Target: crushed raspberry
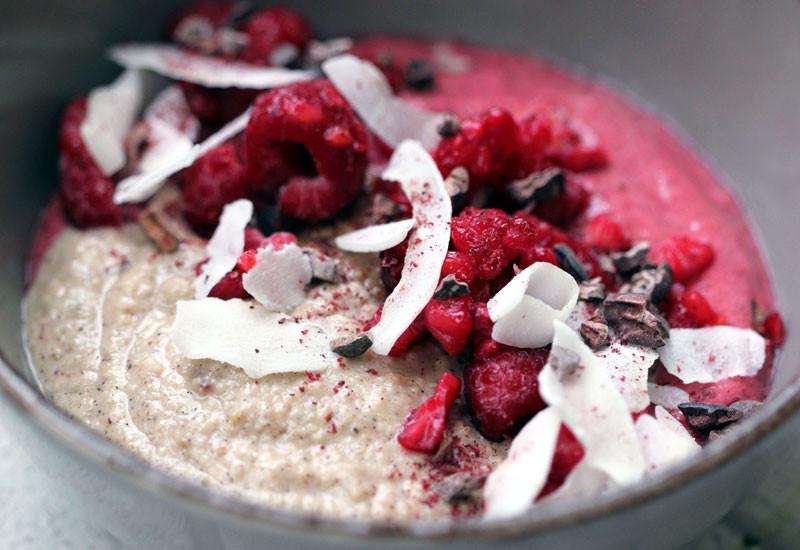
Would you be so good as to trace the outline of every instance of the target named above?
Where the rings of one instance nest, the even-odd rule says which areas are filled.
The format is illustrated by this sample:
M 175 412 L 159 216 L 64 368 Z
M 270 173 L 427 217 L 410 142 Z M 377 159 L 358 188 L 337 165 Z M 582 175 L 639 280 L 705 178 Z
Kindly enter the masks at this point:
M 93 159 L 80 134 L 80 126 L 86 115 L 87 103 L 85 98 L 79 98 L 71 102 L 67 107 L 62 117 L 59 139 L 60 154 L 59 167 L 61 184 L 60 192 L 64 207 L 70 219 L 79 227 L 88 227 L 106 225 L 119 225 L 124 219 L 124 209 L 112 201 L 115 188 L 113 181 L 104 175 Z
M 243 252 L 239 257 L 236 266 L 236 270 L 243 274 L 248 272 L 255 266 L 256 262 L 256 256 L 258 251 L 255 249 L 248 249 Z
M 785 340 L 785 327 L 782 316 L 777 312 L 773 312 L 766 317 L 763 323 L 763 331 L 768 340 L 776 347 L 781 347 Z
M 398 338 L 388 355 L 391 357 L 402 357 L 416 343 L 426 334 L 423 316 L 421 313 L 402 334 Z M 366 332 L 380 321 L 382 313 L 382 306 L 380 306 L 371 320 L 366 323 L 362 330 Z
M 375 195 L 380 195 L 386 198 L 397 207 L 397 216 L 410 216 L 412 212 L 412 208 L 409 200 L 403 191 L 399 183 L 397 182 L 376 178 L 372 184 L 372 193 Z
M 279 251 L 285 246 L 289 244 L 298 244 L 298 239 L 294 234 L 287 232 L 276 232 L 266 237 L 257 229 L 251 228 L 246 228 L 245 233 L 245 250 L 238 258 L 236 266 L 236 270 L 243 274 L 249 272 L 254 266 L 256 262 L 256 257 L 259 249 L 272 245 L 275 251 Z
M 216 226 L 223 208 L 226 204 L 246 196 L 247 190 L 243 177 L 243 168 L 236 146 L 229 141 L 208 152 L 183 172 L 182 181 L 182 193 L 186 218 L 195 228 L 206 229 Z
M 562 424 L 558 437 L 550 472 L 545 485 L 537 498 L 543 498 L 557 489 L 563 484 L 570 473 L 583 458 L 585 452 L 583 447 L 571 431 L 566 425 Z
M 448 251 L 444 260 L 441 272 L 441 279 L 451 274 L 459 281 L 469 284 L 473 282 L 476 276 L 477 267 L 475 262 L 469 254 L 465 252 L 455 251 Z
M 256 12 L 249 17 L 244 27 L 244 31 L 249 37 L 248 45 L 240 53 L 241 60 L 258 65 L 270 65 L 270 57 L 274 49 L 281 45 L 290 44 L 298 48 L 302 52 L 312 37 L 312 31 L 306 19 L 294 11 L 281 7 L 270 7 Z
M 225 300 L 234 299 L 236 298 L 247 299 L 251 296 L 244 290 L 242 282 L 241 273 L 235 270 L 225 275 L 211 290 L 208 296 Z
M 699 291 L 683 289 L 680 285 L 675 285 L 670 291 L 663 306 L 670 326 L 674 328 L 699 328 L 709 326 L 725 324 L 725 319 L 715 312 L 705 297 Z
M 588 171 L 605 167 L 608 163 L 608 158 L 594 131 L 576 119 L 553 115 L 545 111 L 539 111 L 520 122 L 521 163 L 524 174 L 555 165 L 576 172 Z
M 403 242 L 385 251 L 381 252 L 380 256 L 381 266 L 381 279 L 388 293 L 396 287 L 400 280 L 408 244 L 406 240 Z
M 440 344 L 449 355 L 454 356 L 462 352 L 467 345 L 473 325 L 473 318 L 471 308 L 471 301 L 469 296 L 447 300 L 431 300 L 423 311 L 424 326 L 428 331 Z
M 548 349 L 540 348 L 535 350 L 519 349 L 504 351 L 496 355 L 485 357 L 478 357 L 464 370 L 465 396 L 473 418 L 479 430 L 487 439 L 498 440 L 511 436 L 519 425 L 546 406 L 538 391 L 538 376 L 546 362 L 548 355 Z
M 606 214 L 600 214 L 592 219 L 589 223 L 583 240 L 586 245 L 602 252 L 609 252 L 625 250 L 631 246 L 631 241 L 625 234 L 619 224 L 614 221 L 610 215 Z
M 285 246 L 291 244 L 298 244 L 298 239 L 293 233 L 285 232 L 275 232 L 266 237 L 261 246 L 262 248 L 271 244 L 276 251 L 280 250 Z
M 520 145 L 519 130 L 511 114 L 501 109 L 492 109 L 475 118 L 471 118 L 461 122 L 461 130 L 456 135 L 442 140 L 433 154 L 441 172 L 446 176 L 456 167 L 463 166 L 469 172 L 471 189 L 487 184 L 498 186 L 506 184 L 517 175 Z
M 262 243 L 266 238 L 260 230 L 256 228 L 252 227 L 246 227 L 245 230 L 245 247 L 244 245 L 245 251 L 259 249 L 262 245 Z
M 669 239 L 662 243 L 653 253 L 653 259 L 659 263 L 665 262 L 670 265 L 675 281 L 682 283 L 688 283 L 700 276 L 711 264 L 715 257 L 714 249 L 709 245 L 687 236 L 678 236 Z
M 576 219 L 579 215 L 585 211 L 589 204 L 591 195 L 587 189 L 578 181 L 572 176 L 568 176 L 566 180 L 564 193 L 556 199 L 539 204 L 533 209 L 533 213 L 540 218 L 550 223 L 559 227 L 566 227 Z
M 292 218 L 313 222 L 331 218 L 354 199 L 362 186 L 367 164 L 365 128 L 342 97 L 327 80 L 317 80 L 283 87 L 260 95 L 254 104 L 252 116 L 244 134 L 244 157 L 248 184 L 253 188 L 277 192 L 279 208 L 282 214 Z M 348 146 L 333 146 L 323 137 L 332 127 L 339 133 L 346 131 L 353 139 Z
M 461 382 L 458 377 L 449 372 L 445 372 L 438 382 L 433 395 L 412 412 L 406 420 L 397 438 L 399 444 L 408 451 L 426 454 L 435 454 L 441 444 L 449 412 L 461 391 Z

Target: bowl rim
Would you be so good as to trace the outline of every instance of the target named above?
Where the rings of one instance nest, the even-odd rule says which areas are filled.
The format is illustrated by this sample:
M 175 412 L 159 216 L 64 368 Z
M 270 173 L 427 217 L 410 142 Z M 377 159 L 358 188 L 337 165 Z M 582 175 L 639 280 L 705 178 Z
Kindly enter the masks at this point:
M 163 497 L 213 516 L 221 513 L 233 522 L 254 523 L 262 528 L 289 529 L 299 535 L 313 529 L 311 536 L 331 536 L 361 539 L 376 537 L 452 540 L 465 539 L 493 539 L 532 536 L 621 513 L 647 501 L 662 497 L 729 463 L 782 426 L 800 409 L 800 379 L 794 381 L 772 398 L 750 418 L 744 421 L 736 438 L 720 438 L 702 449 L 702 458 L 663 472 L 646 480 L 585 502 L 569 500 L 535 508 L 521 516 L 506 520 L 427 521 L 395 523 L 376 521 L 329 518 L 275 508 L 249 501 L 171 474 L 147 462 L 73 418 L 53 404 L 11 365 L 4 353 L 0 349 L 0 393 L 5 401 L 11 403 L 26 422 L 67 451 L 157 498 Z

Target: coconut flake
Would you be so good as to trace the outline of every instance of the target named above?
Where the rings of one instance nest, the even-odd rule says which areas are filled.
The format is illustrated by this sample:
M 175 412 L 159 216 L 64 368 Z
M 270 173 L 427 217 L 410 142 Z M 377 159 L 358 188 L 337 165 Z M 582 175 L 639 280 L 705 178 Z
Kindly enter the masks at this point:
M 329 351 L 329 337 L 321 326 L 304 322 L 296 322 L 282 314 L 268 311 L 259 305 L 237 299 L 225 300 L 206 298 L 201 300 L 181 301 L 177 303 L 176 317 L 171 330 L 172 341 L 183 356 L 192 359 L 210 359 L 223 362 L 242 369 L 250 378 L 260 378 L 268 374 L 322 370 L 335 364 L 335 355 Z
M 637 420 L 635 426 L 650 472 L 671 466 L 684 460 L 695 453 L 700 451 L 700 446 L 681 423 L 662 407 L 658 405 L 655 410 L 655 417 L 648 415 L 641 415 Z
M 456 50 L 451 42 L 438 42 L 432 46 L 431 55 L 434 64 L 439 71 L 455 74 L 461 74 L 469 72 L 473 67 L 473 62 L 471 57 Z
M 578 300 L 579 287 L 572 276 L 565 271 L 547 262 L 536 262 L 518 274 L 487 303 L 489 315 L 494 324 L 492 331 L 492 338 L 501 343 L 522 348 L 536 348 L 549 344 L 553 337 L 553 322 L 557 320 L 562 322 L 568 319 Z
M 270 89 L 312 79 L 316 75 L 311 71 L 295 70 L 273 67 L 260 67 L 241 62 L 229 61 L 188 51 L 169 45 L 149 43 L 138 44 L 134 43 L 115 46 L 109 52 L 109 57 L 115 62 L 129 69 L 139 69 L 151 71 L 175 80 L 189 82 L 212 88 Z
M 257 251 L 254 265 L 242 278 L 243 288 L 266 308 L 273 311 L 288 311 L 293 307 L 303 303 L 306 298 L 306 287 L 312 279 L 311 263 L 307 255 L 296 244 L 290 243 L 277 250 L 271 244 Z
M 370 128 L 388 145 L 396 147 L 404 140 L 411 139 L 419 141 L 426 150 L 435 148 L 440 138 L 437 129 L 444 119 L 444 115 L 423 110 L 395 96 L 388 81 L 378 67 L 371 63 L 349 54 L 345 54 L 326 60 L 322 65 L 322 69 L 325 74 Z
M 594 497 L 614 487 L 614 483 L 607 474 L 589 465 L 585 460 L 581 460 L 570 472 L 562 485 L 553 492 L 541 499 L 542 503 L 565 499 L 589 498 Z
M 245 239 L 244 232 L 253 215 L 253 203 L 246 199 L 241 199 L 225 205 L 219 223 L 207 245 L 208 261 L 201 265 L 201 270 L 195 282 L 196 298 L 205 298 L 212 288 L 230 271 L 234 268 L 240 255 L 244 250 Z
M 608 347 L 594 354 L 600 359 L 620 393 L 627 403 L 630 412 L 638 412 L 646 408 L 650 403 L 650 397 L 647 382 L 649 369 L 658 357 L 658 353 L 650 349 L 637 346 L 625 345 L 615 341 Z
M 529 421 L 514 439 L 504 461 L 497 466 L 487 478 L 483 493 L 486 507 L 484 519 L 504 519 L 524 513 L 531 505 L 544 486 L 549 474 L 562 420 L 554 408 L 545 408 Z
M 584 460 L 587 465 L 604 473 L 615 483 L 624 484 L 635 482 L 642 477 L 645 466 L 644 459 L 627 404 L 603 364 L 582 341 L 579 335 L 562 322 L 554 321 L 553 347 L 547 363 L 539 375 L 539 390 L 544 401 L 559 412 L 563 420 L 583 446 L 585 450 Z M 563 350 L 578 359 L 574 368 L 563 368 L 556 359 L 562 356 Z
M 179 132 L 192 142 L 196 140 L 199 134 L 201 126 L 200 122 L 192 112 L 183 92 L 178 85 L 173 85 L 166 88 L 156 96 L 144 112 L 144 119 L 148 124 L 157 120 L 165 123 Z
M 159 160 L 152 165 L 150 170 L 123 179 L 116 188 L 113 199 L 116 204 L 144 202 L 159 190 L 170 176 L 189 166 L 206 153 L 244 130 L 250 118 L 250 111 L 249 109 L 228 123 L 201 143 L 193 145 L 188 150 L 178 151 L 178 147 L 171 147 L 169 156 L 159 155 Z
M 411 203 L 414 219 L 414 226 L 409 234 L 408 245 L 400 281 L 384 303 L 381 319 L 369 332 L 373 343 L 372 350 L 379 355 L 387 355 L 398 338 L 411 324 L 422 311 L 434 294 L 450 240 L 451 201 L 446 191 L 442 177 L 434 161 L 420 143 L 409 140 L 401 143 L 394 152 L 387 168 L 382 175 L 384 179 L 398 182 Z
M 141 109 L 145 91 L 144 75 L 139 70 L 125 70 L 112 84 L 94 89 L 88 96 L 86 115 L 80 126 L 80 135 L 96 163 L 104 175 L 108 176 L 122 169 L 126 162 L 125 140 L 133 125 Z
M 764 338 L 753 330 L 729 326 L 715 326 L 696 329 L 672 329 L 667 344 L 659 349 L 659 357 L 667 371 L 685 383 L 711 383 L 737 376 L 752 376 L 758 373 L 764 364 L 766 359 Z
M 346 251 L 360 253 L 378 252 L 386 250 L 400 244 L 406 237 L 414 225 L 414 218 L 377 225 L 370 226 L 338 236 L 335 240 L 336 247 Z
M 691 401 L 689 394 L 682 389 L 674 386 L 652 384 L 648 384 L 648 390 L 651 403 L 661 406 L 667 409 L 678 409 L 678 405 Z

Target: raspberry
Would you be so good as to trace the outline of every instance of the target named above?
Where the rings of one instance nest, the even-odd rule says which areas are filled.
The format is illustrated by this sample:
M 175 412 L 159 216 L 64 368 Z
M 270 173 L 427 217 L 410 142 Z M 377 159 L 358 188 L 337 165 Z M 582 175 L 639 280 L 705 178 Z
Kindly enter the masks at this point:
M 245 250 L 247 251 L 257 249 L 261 247 L 263 242 L 266 238 L 260 230 L 256 228 L 251 227 L 247 227 L 245 230 Z
M 423 311 L 424 326 L 450 356 L 455 356 L 462 352 L 467 345 L 473 325 L 470 297 L 465 297 L 447 300 L 431 300 Z
M 390 357 L 402 357 L 408 350 L 411 347 L 425 335 L 425 328 L 422 314 L 420 314 L 396 341 L 389 354 Z M 374 326 L 380 321 L 382 313 L 382 306 L 380 306 L 371 320 L 367 322 L 363 328 L 365 332 Z
M 232 88 L 226 89 L 214 89 L 187 82 L 178 82 L 191 111 L 202 123 L 212 126 L 220 126 L 237 116 L 249 107 L 259 92 L 254 90 L 249 90 Z
M 552 201 L 548 201 L 537 205 L 533 210 L 534 214 L 544 220 L 559 227 L 566 227 L 580 215 L 588 206 L 591 196 L 584 186 L 572 177 L 567 177 L 565 184 L 565 189 L 563 195 Z
M 560 487 L 574 468 L 583 458 L 585 452 L 581 444 L 567 426 L 562 424 L 558 437 L 551 467 L 546 483 L 541 492 L 537 498 L 541 498 L 551 493 Z
M 443 264 L 441 272 L 441 279 L 452 274 L 458 281 L 470 284 L 475 280 L 477 267 L 475 262 L 469 254 L 465 252 L 455 251 L 448 251 Z
M 785 328 L 782 316 L 777 312 L 773 312 L 766 317 L 763 324 L 763 331 L 768 340 L 776 347 L 781 347 L 785 340 Z
M 683 289 L 681 285 L 675 285 L 670 291 L 663 306 L 669 325 L 674 328 L 696 328 L 724 324 L 724 319 L 714 311 L 708 301 L 700 292 Z
M 506 110 L 492 109 L 475 118 L 462 121 L 460 132 L 454 136 L 442 140 L 433 155 L 442 174 L 448 175 L 455 167 L 463 166 L 468 170 L 470 177 L 470 186 L 474 188 L 487 184 L 498 186 L 505 184 L 517 175 L 520 145 L 519 130 L 513 118 Z
M 523 175 L 546 167 L 555 165 L 577 172 L 599 169 L 607 165 L 608 161 L 605 151 L 599 143 L 593 131 L 578 120 L 559 117 L 544 111 L 533 114 L 520 123 L 521 162 L 523 169 Z
M 631 246 L 631 242 L 624 233 L 621 227 L 607 214 L 600 214 L 590 221 L 583 240 L 585 244 L 602 252 L 610 252 L 624 250 Z
M 277 252 L 285 246 L 289 244 L 298 244 L 298 239 L 294 234 L 287 232 L 275 232 L 268 236 L 261 245 L 261 247 L 265 247 L 271 244 Z
M 426 454 L 435 454 L 442 441 L 449 412 L 461 391 L 461 381 L 453 373 L 445 372 L 438 382 L 433 395 L 412 412 L 406 420 L 397 438 L 399 444 L 408 451 Z
M 67 107 L 62 117 L 59 138 L 60 155 L 59 164 L 61 185 L 60 192 L 66 212 L 74 223 L 81 227 L 108 225 L 119 225 L 124 219 L 124 209 L 113 202 L 115 183 L 101 172 L 86 146 L 80 134 L 80 126 L 86 115 L 87 103 L 84 97 L 72 101 Z
M 464 371 L 466 399 L 478 429 L 488 440 L 499 440 L 511 436 L 516 427 L 546 406 L 538 391 L 538 376 L 548 357 L 548 350 L 543 348 L 533 350 L 519 349 L 504 351 L 496 355 L 485 357 L 477 357 Z
M 244 27 L 244 31 L 248 36 L 249 42 L 240 55 L 241 59 L 247 62 L 259 65 L 267 65 L 271 64 L 270 56 L 276 47 L 285 44 L 290 44 L 303 51 L 312 37 L 312 32 L 307 20 L 294 11 L 281 7 L 270 7 L 256 12 L 249 17 Z
M 251 118 L 244 135 L 244 156 L 248 185 L 278 191 L 278 205 L 282 214 L 305 221 L 315 222 L 331 218 L 352 201 L 360 190 L 364 179 L 367 161 L 366 148 L 366 131 L 347 103 L 328 81 L 317 80 L 279 88 L 261 95 L 256 100 Z M 276 156 L 285 160 L 282 166 L 288 174 L 273 170 Z M 266 170 L 263 165 L 265 157 L 269 163 Z M 333 134 L 337 136 L 334 140 L 325 138 Z M 349 135 L 351 139 L 343 139 L 343 135 Z M 252 179 L 255 174 L 261 181 Z
M 665 262 L 669 264 L 672 270 L 675 281 L 686 284 L 699 276 L 710 266 L 715 257 L 714 249 L 709 245 L 687 236 L 677 236 L 665 241 L 654 251 L 653 258 L 659 263 Z
M 380 253 L 381 267 L 381 279 L 388 293 L 396 287 L 400 280 L 402 273 L 405 255 L 407 250 L 407 241 L 404 241 L 394 247 Z
M 208 296 L 224 300 L 235 299 L 235 298 L 246 299 L 250 298 L 250 294 L 245 291 L 243 287 L 241 273 L 235 270 L 226 274 L 211 290 Z
M 182 190 L 185 214 L 189 222 L 197 228 L 208 229 L 216 225 L 224 206 L 228 203 L 246 196 L 247 190 L 243 177 L 243 168 L 236 146 L 229 141 L 208 152 L 183 172 L 182 181 Z
M 516 251 L 505 246 L 504 242 L 509 223 L 509 216 L 498 209 L 487 209 L 467 208 L 458 216 L 451 220 L 451 237 L 453 245 L 457 250 L 468 254 L 476 264 L 478 277 L 488 280 L 498 276 L 502 271 L 516 255 Z
M 257 229 L 251 228 L 245 228 L 245 251 L 242 253 L 237 261 L 236 269 L 241 273 L 246 273 L 255 265 L 258 249 L 266 247 L 271 244 L 276 251 L 281 250 L 285 245 L 298 243 L 298 239 L 294 234 L 286 232 L 277 232 L 272 234 L 268 237 L 264 237 L 262 233 Z
M 240 255 L 237 261 L 236 268 L 237 271 L 243 274 L 249 272 L 255 265 L 256 261 L 257 249 L 247 249 Z

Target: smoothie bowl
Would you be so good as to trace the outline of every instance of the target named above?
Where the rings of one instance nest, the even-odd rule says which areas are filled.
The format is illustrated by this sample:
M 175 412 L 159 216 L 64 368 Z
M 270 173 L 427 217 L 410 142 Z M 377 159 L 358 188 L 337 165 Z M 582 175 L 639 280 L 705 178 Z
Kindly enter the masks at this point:
M 392 536 L 383 543 L 407 544 L 407 536 L 444 537 L 454 542 L 526 535 L 566 545 L 586 536 L 613 546 L 652 539 L 671 545 L 719 517 L 749 488 L 736 477 L 767 452 L 779 453 L 782 432 L 771 430 L 794 409 L 793 373 L 780 356 L 793 345 L 782 321 L 793 305 L 775 298 L 769 268 L 743 211 L 755 211 L 772 192 L 762 183 L 760 196 L 741 188 L 744 209 L 673 127 L 618 90 L 534 56 L 453 40 L 417 20 L 386 27 L 432 36 L 423 40 L 359 28 L 359 35 L 322 40 L 304 14 L 332 33 L 348 23 L 314 9 L 244 8 L 233 4 L 197 4 L 171 15 L 160 42 L 128 42 L 106 50 L 118 68 L 111 83 L 78 91 L 62 110 L 57 132 L 58 188 L 29 232 L 22 330 L 30 379 L 41 395 L 9 373 L 7 392 L 56 438 L 29 429 L 32 437 L 73 450 L 37 454 L 51 471 L 67 471 L 94 518 L 130 544 L 242 546 L 272 535 L 275 546 L 303 539 L 353 545 L 346 535 Z M 795 230 L 765 218 L 768 250 Z M 89 473 L 87 456 L 117 472 Z M 730 117 L 705 109 L 711 127 Z M 772 264 L 781 283 L 780 255 Z M 696 511 L 698 498 L 715 498 Z

